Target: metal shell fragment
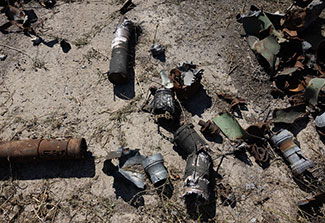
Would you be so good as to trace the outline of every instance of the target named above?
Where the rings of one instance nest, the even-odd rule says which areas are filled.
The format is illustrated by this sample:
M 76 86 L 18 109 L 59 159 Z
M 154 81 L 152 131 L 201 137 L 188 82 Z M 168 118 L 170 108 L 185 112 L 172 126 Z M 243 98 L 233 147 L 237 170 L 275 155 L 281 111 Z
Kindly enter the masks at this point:
M 83 157 L 87 149 L 87 145 L 84 138 L 78 138 L 80 139 L 57 140 L 33 139 L 27 140 L 23 140 L 7 142 L 0 142 L 0 158 L 5 159 L 9 159 L 12 161 L 23 162 L 35 160 L 44 160 L 67 159 L 79 159 Z
M 196 65 L 186 62 L 171 70 L 170 74 L 174 85 L 174 89 L 179 100 L 185 100 L 191 97 L 199 90 L 200 86 L 200 82 L 202 78 L 203 70 L 196 70 Z
M 293 174 L 296 175 L 302 174 L 304 172 L 309 168 L 313 168 L 315 164 L 310 160 L 304 157 L 302 153 L 300 148 L 295 143 L 292 136 L 289 132 L 288 130 L 281 130 L 280 132 L 272 136 L 270 140 L 273 145 L 279 147 L 284 157 L 290 164 Z
M 211 157 L 203 150 L 201 150 L 197 153 L 190 154 L 187 159 L 185 172 L 184 179 L 185 177 L 184 184 L 184 192 L 183 197 L 190 197 L 194 199 L 199 203 L 203 202 L 208 201 L 209 197 L 210 170 L 212 163 Z
M 198 134 L 193 128 L 193 125 L 184 125 L 179 128 L 176 131 L 174 135 L 174 141 L 177 146 L 182 150 L 182 156 L 187 157 L 191 154 L 197 151 L 200 145 L 206 145 L 206 143 Z
M 145 171 L 150 177 L 151 182 L 156 186 L 162 185 L 166 180 L 168 177 L 168 173 L 163 163 L 164 162 L 163 157 L 160 153 L 157 153 L 143 160 L 142 163 L 143 166 Z
M 114 84 L 123 84 L 129 81 L 129 74 L 128 70 L 129 64 L 129 44 L 132 30 L 134 26 L 131 21 L 124 18 L 117 28 L 114 35 L 114 39 L 112 41 L 112 54 L 110 64 L 110 70 L 108 76 L 109 80 Z

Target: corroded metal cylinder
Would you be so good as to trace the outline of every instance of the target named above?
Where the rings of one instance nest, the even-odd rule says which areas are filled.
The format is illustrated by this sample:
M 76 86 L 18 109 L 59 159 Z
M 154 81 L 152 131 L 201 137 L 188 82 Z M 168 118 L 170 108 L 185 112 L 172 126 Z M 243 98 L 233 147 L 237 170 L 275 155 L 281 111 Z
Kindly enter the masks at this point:
M 130 78 L 128 70 L 129 60 L 129 44 L 132 31 L 133 27 L 133 23 L 131 21 L 124 18 L 122 22 L 118 26 L 114 34 L 114 38 L 112 42 L 112 52 L 110 64 L 110 70 L 108 76 L 109 80 L 114 84 L 122 84 L 127 83 Z
M 166 180 L 168 177 L 168 173 L 164 165 L 163 164 L 164 161 L 162 155 L 161 156 L 160 152 L 149 157 L 142 161 L 142 164 L 146 173 L 149 175 L 151 181 L 155 186 L 159 186 L 163 184 Z
M 288 130 L 281 130 L 280 132 L 274 135 L 270 138 L 270 140 L 273 145 L 278 147 L 281 151 L 284 157 L 290 164 L 293 174 L 297 175 L 301 174 L 306 170 L 315 166 L 315 164 L 310 160 L 304 157 L 299 146 L 294 142 L 293 137 L 289 132 Z
M 210 169 L 212 162 L 211 157 L 204 151 L 202 150 L 198 153 L 194 153 L 190 155 L 187 159 L 185 172 L 184 179 L 185 177 L 184 186 L 184 197 L 188 196 L 193 197 L 196 201 L 203 202 L 209 200 L 209 193 L 210 173 Z
M 86 139 L 82 138 L 77 139 L 57 140 L 34 139 L 4 142 L 0 142 L 0 159 L 8 159 L 12 161 L 22 162 L 26 161 L 41 160 L 70 159 L 79 159 L 83 157 L 87 149 Z
M 171 115 L 171 118 L 176 118 L 177 116 L 177 110 L 174 97 L 174 93 L 173 93 L 172 89 L 161 88 L 161 89 L 156 90 L 154 97 L 153 104 L 153 113 L 156 115 L 164 114 L 169 113 L 167 114 Z
M 198 134 L 193 128 L 192 124 L 188 125 L 184 125 L 177 129 L 177 130 L 174 135 L 174 141 L 177 146 L 181 149 L 184 156 L 186 157 L 194 152 L 196 152 L 199 145 L 206 145 L 206 143 Z

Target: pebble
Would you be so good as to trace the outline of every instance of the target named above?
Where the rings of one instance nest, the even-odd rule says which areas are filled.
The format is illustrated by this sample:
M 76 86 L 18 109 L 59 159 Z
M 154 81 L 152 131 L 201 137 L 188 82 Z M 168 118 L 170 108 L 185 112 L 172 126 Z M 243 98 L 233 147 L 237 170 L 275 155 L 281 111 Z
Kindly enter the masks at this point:
M 7 58 L 7 55 L 1 54 L 0 55 L 0 60 L 3 61 Z
M 256 189 L 256 185 L 252 183 L 249 183 L 245 184 L 245 189 L 248 190 L 252 190 Z

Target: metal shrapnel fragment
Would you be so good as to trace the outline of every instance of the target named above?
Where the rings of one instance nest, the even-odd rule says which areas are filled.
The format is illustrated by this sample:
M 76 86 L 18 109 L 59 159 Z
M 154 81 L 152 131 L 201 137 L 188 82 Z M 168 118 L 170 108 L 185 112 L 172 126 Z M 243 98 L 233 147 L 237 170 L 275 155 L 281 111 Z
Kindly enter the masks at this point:
M 0 142 L 0 159 L 10 159 L 11 161 L 22 162 L 42 160 L 70 159 L 78 159 L 83 158 L 86 152 L 87 148 L 86 140 L 83 137 L 78 139 L 58 140 L 35 139 L 14 141 L 4 142 Z
M 141 155 L 139 151 L 140 150 L 131 150 L 127 148 L 120 148 L 116 151 L 108 153 L 107 159 L 110 160 L 115 158 L 119 158 L 119 162 L 117 171 L 119 174 L 118 176 L 128 181 L 133 183 L 137 188 L 144 189 L 146 184 L 145 183 L 145 177 L 143 173 L 143 169 L 142 165 L 143 159 L 144 161 L 146 157 Z
M 165 88 L 169 89 L 173 88 L 173 84 L 171 80 L 166 73 L 166 71 L 165 70 L 161 70 L 160 75 L 162 80 L 162 84 Z
M 114 34 L 114 38 L 112 41 L 112 52 L 110 64 L 110 70 L 108 76 L 110 82 L 117 85 L 127 83 L 130 77 L 128 70 L 129 64 L 129 44 L 131 36 L 132 30 L 134 27 L 133 23 L 129 19 L 123 18 L 121 23 L 117 27 Z
M 234 140 L 242 138 L 246 138 L 249 137 L 249 136 L 246 131 L 242 128 L 234 117 L 230 114 L 226 112 L 219 114 L 218 116 L 213 119 L 213 121 L 220 129 L 230 140 Z
M 321 136 L 325 136 L 325 111 L 324 113 L 320 115 L 315 118 L 315 123 L 317 130 L 317 131 Z
M 210 173 L 210 169 L 212 166 L 212 160 L 205 150 L 201 150 L 196 153 L 191 154 L 187 159 L 185 172 L 184 179 L 184 192 L 183 197 L 189 202 L 193 202 L 197 204 L 208 202 L 210 193 L 209 194 Z
M 188 62 L 184 62 L 186 63 L 180 64 L 175 68 L 171 70 L 170 74 L 174 85 L 174 89 L 178 98 L 181 100 L 185 100 L 189 98 L 195 94 L 199 89 L 203 73 L 203 70 L 196 70 L 196 65 L 193 65 L 195 64 Z
M 301 174 L 309 168 L 313 168 L 315 164 L 310 160 L 304 157 L 302 153 L 300 148 L 296 145 L 293 139 L 293 137 L 289 132 L 288 130 L 281 130 L 280 132 L 272 136 L 270 140 L 272 145 L 278 147 L 281 151 L 284 157 L 290 164 L 290 166 L 294 175 L 298 175 Z
M 300 6 L 296 5 L 291 6 L 287 11 L 282 21 L 283 26 L 291 30 L 302 31 L 308 28 L 319 16 L 325 7 L 325 2 L 321 0 L 314 0 L 306 6 L 307 5 L 301 5 L 300 3 Z
M 296 121 L 305 117 L 306 117 L 307 114 L 305 105 L 296 105 L 298 106 L 293 106 L 288 108 L 282 109 L 275 109 L 273 113 L 273 117 L 272 122 L 275 123 L 281 123 L 292 124 Z
M 155 59 L 160 59 L 164 57 L 165 53 L 165 49 L 162 45 L 158 44 L 153 44 L 152 46 L 151 44 L 150 51 L 152 55 Z
M 316 127 L 322 128 L 325 127 L 325 111 L 324 113 L 320 115 L 315 118 L 315 123 Z
M 148 157 L 142 161 L 142 164 L 146 173 L 149 175 L 151 181 L 156 187 L 161 185 L 166 181 L 168 177 L 168 173 L 164 165 L 163 164 L 164 161 L 162 155 L 159 153 L 158 153 Z
M 310 105 L 315 106 L 318 104 L 318 97 L 321 90 L 324 87 L 325 83 L 325 78 L 314 78 L 309 81 L 309 82 L 305 92 L 305 99 Z
M 194 126 L 191 124 L 187 125 L 184 125 L 178 128 L 175 133 L 174 136 L 174 141 L 177 146 L 181 149 L 182 155 L 187 158 L 190 154 L 194 153 L 199 150 L 198 149 L 200 145 L 206 145 L 206 143 L 198 134 L 194 129 Z

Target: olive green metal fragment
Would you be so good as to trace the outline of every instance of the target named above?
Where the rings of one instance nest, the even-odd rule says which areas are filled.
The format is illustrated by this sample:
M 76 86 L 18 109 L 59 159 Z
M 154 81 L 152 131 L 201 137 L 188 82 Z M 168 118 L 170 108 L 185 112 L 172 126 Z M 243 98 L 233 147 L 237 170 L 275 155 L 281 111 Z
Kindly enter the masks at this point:
M 306 116 L 305 106 L 293 106 L 295 107 L 291 107 L 284 109 L 276 109 L 273 113 L 273 120 L 271 120 L 275 123 L 281 123 L 292 124 L 297 120 Z
M 313 106 L 316 106 L 318 102 L 318 97 L 320 90 L 324 87 L 325 83 L 325 79 L 323 78 L 315 78 L 311 79 L 306 89 L 305 95 L 305 99 L 308 103 L 309 104 Z
M 234 117 L 230 114 L 226 112 L 219 114 L 218 116 L 213 119 L 213 121 L 220 129 L 229 139 L 234 140 L 248 137 L 248 133 L 242 128 Z
M 273 25 L 269 19 L 264 13 L 260 11 L 256 11 L 253 15 L 244 17 L 242 19 L 243 25 L 246 35 L 251 35 L 259 37 L 260 32 L 268 29 L 272 26 L 273 28 Z
M 273 35 L 270 35 L 262 40 L 258 41 L 260 40 L 253 41 L 252 37 L 248 37 L 248 41 L 251 48 L 253 50 L 257 53 L 261 55 L 268 63 L 271 68 L 274 68 L 275 63 L 276 59 L 276 55 L 278 54 L 280 50 L 280 46 L 276 39 Z

